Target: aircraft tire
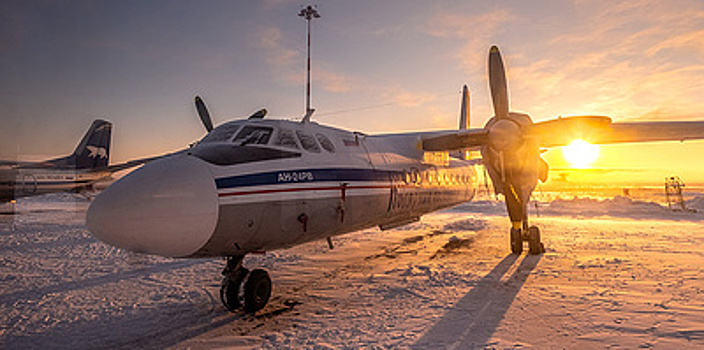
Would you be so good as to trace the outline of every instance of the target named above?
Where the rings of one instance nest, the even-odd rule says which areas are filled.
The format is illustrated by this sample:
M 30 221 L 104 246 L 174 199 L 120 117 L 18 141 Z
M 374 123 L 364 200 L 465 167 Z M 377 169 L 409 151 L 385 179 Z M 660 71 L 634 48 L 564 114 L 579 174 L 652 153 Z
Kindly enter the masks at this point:
M 529 251 L 530 255 L 538 255 L 544 252 L 544 247 L 541 241 L 540 229 L 536 226 L 531 226 L 528 231 Z
M 244 278 L 248 275 L 249 271 L 245 268 L 241 268 L 236 272 L 229 276 L 225 276 L 222 282 L 220 293 L 220 297 L 223 304 L 228 311 L 233 312 L 237 311 L 242 306 L 240 300 L 240 291 Z
M 256 269 L 250 272 L 243 284 L 244 292 L 244 309 L 246 312 L 253 313 L 265 307 L 269 300 L 272 290 L 272 284 L 268 273 L 262 269 Z
M 510 231 L 510 240 L 511 250 L 513 254 L 519 255 L 522 253 L 523 249 L 523 241 L 521 231 L 522 230 L 513 228 Z

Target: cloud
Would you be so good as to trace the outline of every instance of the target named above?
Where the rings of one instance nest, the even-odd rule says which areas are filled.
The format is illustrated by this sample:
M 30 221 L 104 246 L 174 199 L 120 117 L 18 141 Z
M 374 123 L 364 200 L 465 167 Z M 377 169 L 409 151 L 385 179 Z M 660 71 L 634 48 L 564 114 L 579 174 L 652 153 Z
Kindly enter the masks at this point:
M 298 51 L 288 48 L 281 43 L 282 33 L 279 28 L 271 27 L 259 30 L 257 37 L 258 45 L 263 51 L 267 63 L 275 69 L 285 69 L 289 67 L 298 60 L 300 55 Z
M 283 35 L 281 29 L 274 27 L 270 27 L 259 30 L 256 34 L 256 41 L 267 64 L 275 76 L 277 76 L 279 81 L 288 85 L 300 85 L 305 83 L 304 62 L 305 64 L 304 55 L 300 52 L 287 46 L 282 39 Z M 320 63 L 315 62 L 311 70 L 311 78 L 316 85 L 318 84 L 326 91 L 336 93 L 348 92 L 354 90 L 358 80 L 349 75 L 334 70 L 331 65 L 324 62 Z
M 674 36 L 656 44 L 650 48 L 646 53 L 650 56 L 655 55 L 665 50 L 672 49 L 676 49 L 689 48 L 697 50 L 704 53 L 704 29 L 701 30 L 689 32 Z M 702 20 L 704 23 L 704 18 Z
M 459 62 L 462 69 L 470 71 L 475 71 L 484 67 L 485 54 L 487 50 L 487 43 L 492 43 L 505 24 L 516 18 L 509 9 L 503 8 L 484 13 L 476 14 L 444 13 L 438 13 L 431 17 L 425 28 L 425 32 L 430 35 L 441 38 L 458 39 L 464 43 L 455 55 Z
M 348 75 L 326 69 L 325 68 L 316 66 L 311 74 L 313 75 L 313 79 L 321 84 L 324 90 L 331 92 L 338 93 L 350 92 L 357 86 L 356 79 Z
M 423 92 L 414 92 L 402 90 L 396 90 L 388 92 L 392 95 L 392 100 L 398 105 L 404 107 L 417 107 L 436 100 L 437 96 L 434 94 Z
M 650 1 L 634 1 L 614 4 L 576 1 L 573 10 L 578 16 L 569 18 L 569 23 L 555 19 L 550 19 L 559 25 L 552 28 L 557 34 L 545 33 L 548 40 L 528 43 L 517 48 L 518 52 L 532 52 L 532 55 L 509 56 L 509 83 L 514 101 L 540 119 L 561 114 L 608 114 L 617 118 L 640 119 L 670 119 L 690 115 L 687 111 L 704 109 L 701 97 L 704 75 L 704 32 L 702 25 L 704 18 L 704 6 L 701 2 L 681 1 L 672 2 Z M 531 61 L 530 57 L 537 57 L 541 59 Z

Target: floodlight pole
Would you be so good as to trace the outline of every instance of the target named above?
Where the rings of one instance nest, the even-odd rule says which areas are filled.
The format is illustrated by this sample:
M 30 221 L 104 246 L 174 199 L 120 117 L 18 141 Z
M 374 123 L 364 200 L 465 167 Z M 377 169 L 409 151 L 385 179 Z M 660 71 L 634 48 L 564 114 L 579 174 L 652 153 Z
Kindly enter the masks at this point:
M 298 15 L 304 18 L 307 22 L 307 72 L 306 95 L 306 109 L 305 114 L 304 121 L 308 121 L 314 110 L 310 106 L 310 70 L 311 72 L 310 56 L 311 20 L 314 18 L 320 18 L 321 16 L 317 11 L 315 6 L 309 5 L 306 8 L 302 9 Z

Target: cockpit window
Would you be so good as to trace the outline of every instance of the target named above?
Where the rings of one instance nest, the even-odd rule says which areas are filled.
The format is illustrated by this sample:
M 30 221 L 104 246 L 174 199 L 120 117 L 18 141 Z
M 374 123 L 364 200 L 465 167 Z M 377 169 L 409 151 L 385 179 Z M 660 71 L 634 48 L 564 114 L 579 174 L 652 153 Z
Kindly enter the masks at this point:
M 328 139 L 325 135 L 317 133 L 316 136 L 317 139 L 323 148 L 327 151 L 331 153 L 335 153 L 335 149 L 334 145 L 329 138 Z
M 240 128 L 241 124 L 225 124 L 214 129 L 207 135 L 204 138 L 201 142 L 221 142 L 229 140 L 236 131 Z
M 289 129 L 283 128 L 279 128 L 273 142 L 274 145 L 281 146 L 294 149 L 300 149 L 297 143 L 293 132 Z
M 239 132 L 233 141 L 237 146 L 241 146 L 253 144 L 263 145 L 268 143 L 269 140 L 273 131 L 273 129 L 269 127 L 265 127 L 255 126 L 248 125 L 243 127 L 241 131 Z
M 296 134 L 304 149 L 308 151 L 316 153 L 320 153 L 321 152 L 320 147 L 313 136 L 300 130 L 296 130 Z

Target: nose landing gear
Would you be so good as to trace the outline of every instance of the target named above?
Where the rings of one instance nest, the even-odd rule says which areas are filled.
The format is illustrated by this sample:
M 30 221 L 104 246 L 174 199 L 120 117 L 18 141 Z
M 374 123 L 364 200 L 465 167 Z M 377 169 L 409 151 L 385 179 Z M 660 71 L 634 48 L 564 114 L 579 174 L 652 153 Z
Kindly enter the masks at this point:
M 510 242 L 511 250 L 513 254 L 519 255 L 522 253 L 523 249 L 523 243 L 522 230 L 520 229 L 515 228 L 511 228 L 510 233 Z
M 220 292 L 221 300 L 226 309 L 233 312 L 241 308 L 250 313 L 258 311 L 265 307 L 268 302 L 271 295 L 272 287 L 271 280 L 267 272 L 262 269 L 257 269 L 250 271 L 242 266 L 242 261 L 245 256 L 228 257 L 226 266 L 222 273 L 224 276 Z
M 534 255 L 538 255 L 545 252 L 544 244 L 541 241 L 541 236 L 539 228 L 536 226 L 530 226 L 527 230 L 512 228 L 510 231 L 510 243 L 512 254 L 520 255 L 523 251 L 523 242 L 527 241 L 529 245 L 529 254 Z
M 538 255 L 544 253 L 545 251 L 544 245 L 541 241 L 540 229 L 536 226 L 531 226 L 528 230 L 527 235 L 529 246 L 529 253 L 532 255 Z

